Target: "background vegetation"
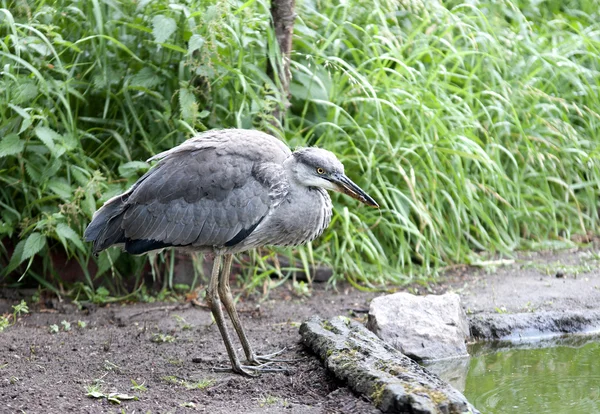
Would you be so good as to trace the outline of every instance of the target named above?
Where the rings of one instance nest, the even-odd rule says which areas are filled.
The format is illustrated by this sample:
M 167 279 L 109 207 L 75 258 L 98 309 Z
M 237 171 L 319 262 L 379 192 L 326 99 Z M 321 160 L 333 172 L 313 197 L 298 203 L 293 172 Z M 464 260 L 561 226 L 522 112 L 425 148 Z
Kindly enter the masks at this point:
M 359 207 L 352 199 L 334 197 L 336 212 L 328 233 L 310 246 L 285 252 L 301 258 L 305 266 L 311 262 L 332 264 L 337 274 L 363 286 L 403 282 L 431 274 L 444 265 L 482 261 L 481 252 L 510 252 L 539 241 L 568 241 L 573 234 L 597 231 L 600 178 L 600 9 L 599 1 L 436 1 L 402 0 L 360 1 L 298 0 L 292 60 L 292 104 L 280 135 L 289 145 L 319 145 L 338 153 L 350 176 L 381 203 L 381 211 Z M 139 278 L 146 259 L 122 255 L 115 249 L 94 258 L 81 236 L 95 209 L 110 197 L 128 188 L 149 166 L 143 160 L 205 129 L 230 127 L 272 129 L 269 118 L 276 101 L 276 87 L 266 74 L 267 59 L 277 59 L 266 0 L 234 1 L 103 0 L 1 1 L 0 17 L 0 241 L 0 275 L 7 283 L 33 281 L 53 289 L 69 282 L 62 273 L 68 261 L 77 261 L 86 275 L 86 283 L 78 285 L 89 297 L 97 287 L 132 275 Z M 262 278 L 252 267 L 248 274 L 252 285 Z M 172 272 L 172 253 L 161 259 Z M 253 263 L 264 265 L 264 256 L 253 256 Z

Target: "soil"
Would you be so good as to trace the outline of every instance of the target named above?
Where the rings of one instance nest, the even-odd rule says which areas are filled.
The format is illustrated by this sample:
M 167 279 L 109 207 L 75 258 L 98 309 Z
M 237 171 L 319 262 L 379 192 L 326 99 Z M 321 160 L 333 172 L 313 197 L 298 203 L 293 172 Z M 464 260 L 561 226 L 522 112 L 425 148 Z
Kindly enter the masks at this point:
M 196 412 L 227 413 L 379 413 L 365 397 L 356 395 L 326 371 L 321 362 L 300 343 L 299 324 L 312 315 L 326 317 L 348 315 L 359 321 L 364 320 L 371 299 L 380 293 L 361 292 L 348 286 L 329 287 L 315 283 L 309 297 L 298 297 L 285 285 L 271 292 L 267 300 L 248 299 L 241 295 L 237 305 L 251 342 L 259 354 L 285 349 L 280 358 L 292 360 L 286 364 L 290 373 L 267 373 L 249 379 L 229 372 L 215 372 L 214 368 L 228 367 L 229 363 L 220 335 L 207 308 L 189 303 L 116 304 L 80 309 L 71 304 L 54 302 L 51 306 L 32 305 L 30 313 L 0 333 L 0 413 L 118 413 L 173 413 Z M 427 288 L 417 285 L 407 288 L 413 293 L 440 293 L 450 290 L 458 292 L 468 313 L 510 313 L 573 309 L 596 310 L 600 308 L 600 262 L 593 250 L 576 250 L 522 255 L 513 262 L 496 261 L 483 268 L 458 267 L 448 272 L 438 283 Z M 136 401 L 122 400 L 119 406 L 103 398 L 93 398 L 86 395 L 93 384 L 103 395 L 115 392 L 137 397 Z M 10 311 L 10 306 L 19 302 L 18 291 L 0 292 L 0 314 Z M 60 328 L 59 333 L 49 333 L 53 323 Z M 65 332 L 62 321 L 70 322 L 72 328 Z M 144 385 L 145 389 L 135 389 L 133 382 Z M 77 327 L 78 321 L 87 322 L 86 328 Z
M 289 288 L 282 287 L 271 293 L 267 301 L 239 300 L 237 307 L 250 339 L 257 353 L 264 354 L 286 349 L 278 358 L 295 360 L 286 364 L 290 373 L 265 373 L 251 379 L 227 372 L 214 372 L 213 367 L 229 367 L 229 361 L 219 332 L 207 308 L 186 303 L 175 303 L 110 305 L 79 310 L 75 305 L 57 304 L 54 309 L 34 309 L 0 334 L 0 413 L 121 413 L 173 413 L 196 412 L 225 413 L 362 413 L 379 412 L 363 397 L 354 394 L 325 370 L 320 361 L 301 344 L 298 328 L 302 321 L 315 314 L 327 317 L 343 314 L 363 318 L 374 295 L 347 287 L 329 288 L 316 284 L 310 297 L 294 297 Z M 86 388 L 96 384 L 104 394 L 115 392 L 138 397 L 137 401 L 123 401 L 118 406 L 104 398 L 88 398 Z M 3 300 L 4 310 L 19 300 Z M 70 331 L 64 331 L 61 321 L 67 321 L 72 325 Z M 49 327 L 54 324 L 60 327 L 59 333 L 50 333 Z M 147 390 L 132 389 L 133 381 L 144 386 Z M 86 328 L 77 328 L 77 321 L 87 322 Z

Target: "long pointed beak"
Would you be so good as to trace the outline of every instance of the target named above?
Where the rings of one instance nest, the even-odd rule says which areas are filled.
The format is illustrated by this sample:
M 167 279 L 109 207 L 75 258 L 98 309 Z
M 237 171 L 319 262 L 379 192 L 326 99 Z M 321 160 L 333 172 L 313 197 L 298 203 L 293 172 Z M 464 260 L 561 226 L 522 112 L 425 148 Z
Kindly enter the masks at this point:
M 336 186 L 336 190 L 358 200 L 363 203 L 367 205 L 376 208 L 380 208 L 376 201 L 345 175 L 343 174 L 335 174 L 330 177 L 331 182 Z

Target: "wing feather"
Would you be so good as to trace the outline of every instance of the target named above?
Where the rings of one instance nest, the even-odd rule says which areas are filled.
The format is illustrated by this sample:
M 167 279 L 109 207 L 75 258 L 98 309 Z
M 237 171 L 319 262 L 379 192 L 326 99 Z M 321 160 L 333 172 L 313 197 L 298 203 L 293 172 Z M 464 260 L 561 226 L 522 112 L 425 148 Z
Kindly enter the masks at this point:
M 189 224 L 193 222 L 193 213 L 190 212 L 191 207 L 185 204 L 182 204 L 182 216 L 180 221 L 177 225 L 179 231 L 174 231 L 170 236 L 169 242 L 175 245 L 186 245 L 190 244 L 192 240 L 189 240 L 191 234 L 195 227 Z
M 240 141 L 239 137 L 228 139 L 217 136 L 208 137 L 205 141 L 199 138 L 157 156 L 160 162 L 132 187 L 128 195 L 121 225 L 125 235 L 132 242 L 139 240 L 153 240 L 160 243 L 147 243 L 148 246 L 162 245 L 189 246 L 196 248 L 231 245 L 238 243 L 250 234 L 259 222 L 268 214 L 273 202 L 273 184 L 254 173 L 259 165 L 263 174 L 281 177 L 282 163 L 290 151 L 281 143 L 274 143 L 272 137 L 264 138 L 262 133 L 259 138 L 261 145 L 252 145 L 252 140 Z M 273 171 L 263 170 L 267 163 Z

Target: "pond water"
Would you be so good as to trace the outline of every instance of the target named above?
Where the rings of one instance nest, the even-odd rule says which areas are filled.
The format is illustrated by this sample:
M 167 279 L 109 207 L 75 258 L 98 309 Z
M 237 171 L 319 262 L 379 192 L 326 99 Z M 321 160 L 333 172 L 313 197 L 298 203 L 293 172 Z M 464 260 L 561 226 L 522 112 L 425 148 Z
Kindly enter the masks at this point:
M 471 358 L 427 366 L 431 370 L 436 372 L 462 392 L 473 405 L 485 414 L 527 413 L 548 414 L 600 413 L 600 336 L 572 336 L 562 338 L 513 343 L 477 344 L 470 348 Z

